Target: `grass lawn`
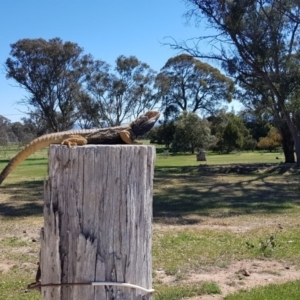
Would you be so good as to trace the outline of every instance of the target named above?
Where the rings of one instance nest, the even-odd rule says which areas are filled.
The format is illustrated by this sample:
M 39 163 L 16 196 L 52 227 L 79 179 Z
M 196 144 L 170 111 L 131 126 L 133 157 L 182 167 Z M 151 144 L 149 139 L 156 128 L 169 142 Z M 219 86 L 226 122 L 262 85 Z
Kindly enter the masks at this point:
M 200 162 L 196 160 L 196 155 L 188 154 L 179 155 L 167 154 L 162 152 L 157 154 L 156 165 L 158 167 L 168 167 L 172 166 L 176 167 L 183 166 L 198 166 L 199 164 L 204 165 L 213 165 L 239 163 L 279 163 L 284 162 L 284 157 L 282 153 L 271 152 L 251 152 L 223 154 L 222 155 L 211 153 L 207 153 L 207 162 Z
M 229 288 L 236 287 L 233 293 L 224 294 L 223 286 L 217 281 L 213 275 L 230 273 L 234 264 L 251 262 L 252 273 L 262 275 L 266 273 L 274 279 L 284 277 L 285 269 L 275 269 L 275 263 L 289 266 L 290 270 L 300 271 L 300 241 L 299 237 L 300 219 L 300 176 L 296 169 L 277 164 L 284 160 L 281 153 L 262 153 L 255 152 L 223 155 L 207 154 L 207 162 L 196 162 L 196 155 L 170 155 L 158 152 L 155 169 L 153 211 L 154 219 L 153 242 L 153 281 L 155 289 L 160 293 L 160 299 L 156 294 L 155 299 L 175 300 L 202 295 L 215 295 L 210 299 L 225 299 L 230 300 L 285 299 L 294 300 L 299 299 L 299 281 L 246 290 L 247 282 L 254 276 L 246 277 L 232 271 Z M 43 200 L 43 181 L 47 174 L 47 150 L 43 150 L 28 159 L 9 175 L 0 188 L 0 299 L 41 299 L 38 292 L 26 290 L 27 284 L 34 281 L 39 249 L 39 232 L 43 224 L 42 212 Z M 4 167 L 18 149 L 7 149 L 0 152 L 0 170 Z M 231 164 L 249 163 L 256 168 L 231 168 Z M 259 163 L 268 163 L 268 167 L 261 167 Z M 267 263 L 273 268 L 267 270 Z M 261 265 L 261 271 L 255 271 Z

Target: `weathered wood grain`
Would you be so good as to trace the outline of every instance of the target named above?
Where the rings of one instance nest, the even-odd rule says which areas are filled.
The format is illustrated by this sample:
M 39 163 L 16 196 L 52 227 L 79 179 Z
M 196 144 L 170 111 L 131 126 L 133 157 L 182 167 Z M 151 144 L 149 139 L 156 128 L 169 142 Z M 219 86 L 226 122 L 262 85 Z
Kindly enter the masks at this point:
M 44 212 L 45 224 L 42 233 L 41 258 L 42 284 L 105 281 L 132 283 L 148 289 L 152 288 L 152 261 L 151 254 L 152 232 L 152 207 L 153 173 L 155 154 L 155 148 L 151 146 L 138 145 L 91 145 L 69 149 L 65 146 L 51 145 L 49 152 L 49 178 L 45 184 L 45 201 Z M 42 287 L 42 300 L 52 299 L 59 300 L 103 299 L 108 300 L 151 299 L 151 295 L 141 291 L 122 287 L 76 286 L 61 287 Z

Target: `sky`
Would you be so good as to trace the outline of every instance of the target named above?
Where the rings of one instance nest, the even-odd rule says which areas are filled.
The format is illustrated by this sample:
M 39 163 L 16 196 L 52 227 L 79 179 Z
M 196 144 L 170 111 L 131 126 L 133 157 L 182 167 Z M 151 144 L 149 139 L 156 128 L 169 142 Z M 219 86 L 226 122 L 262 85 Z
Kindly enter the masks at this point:
M 76 43 L 83 48 L 85 54 L 90 54 L 96 59 L 100 59 L 114 66 L 116 58 L 121 55 L 129 56 L 134 55 L 141 61 L 146 63 L 157 72 L 162 68 L 169 58 L 176 56 L 179 52 L 163 44 L 171 41 L 170 37 L 178 41 L 185 40 L 205 34 L 208 29 L 204 27 L 196 27 L 192 24 L 187 24 L 184 14 L 188 9 L 182 0 L 40 0 L 0 0 L 0 9 L 1 13 L 0 24 L 1 31 L 0 36 L 1 43 L 0 48 L 0 114 L 13 122 L 20 121 L 21 117 L 26 117 L 27 107 L 17 103 L 28 96 L 26 91 L 18 86 L 15 81 L 6 79 L 4 64 L 10 53 L 10 45 L 21 39 L 28 38 L 32 39 L 41 38 L 47 40 L 58 37 L 65 41 Z M 241 105 L 235 102 L 232 106 L 238 111 Z M 209 46 L 205 42 L 203 50 Z

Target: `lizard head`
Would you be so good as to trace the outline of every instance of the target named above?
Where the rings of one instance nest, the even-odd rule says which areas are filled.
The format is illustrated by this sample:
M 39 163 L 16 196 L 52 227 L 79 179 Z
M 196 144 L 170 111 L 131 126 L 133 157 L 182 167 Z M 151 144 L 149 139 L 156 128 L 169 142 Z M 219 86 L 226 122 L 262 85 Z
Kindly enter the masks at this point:
M 160 112 L 158 111 L 156 111 L 152 110 L 154 111 L 149 111 L 139 117 L 134 121 L 132 122 L 131 126 L 133 131 L 136 136 L 140 136 L 145 134 L 146 133 L 151 130 L 154 125 L 159 118 L 160 116 Z

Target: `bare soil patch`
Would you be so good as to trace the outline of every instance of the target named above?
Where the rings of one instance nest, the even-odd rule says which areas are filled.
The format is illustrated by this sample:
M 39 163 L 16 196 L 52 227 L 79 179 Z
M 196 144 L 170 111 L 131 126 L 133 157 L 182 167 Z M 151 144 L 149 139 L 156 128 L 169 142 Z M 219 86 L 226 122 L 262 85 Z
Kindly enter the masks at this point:
M 190 300 L 222 300 L 226 295 L 237 292 L 242 289 L 250 289 L 259 286 L 264 286 L 270 284 L 277 284 L 300 279 L 300 271 L 293 266 L 292 266 L 280 261 L 268 260 L 256 260 L 246 260 L 234 262 L 225 268 L 213 267 L 201 271 L 201 272 L 188 274 L 182 282 L 190 283 L 194 282 L 205 281 L 215 282 L 219 286 L 222 291 L 222 295 L 206 295 L 190 298 Z M 162 282 L 170 284 L 176 279 L 171 276 L 167 276 L 161 272 L 157 275 Z

